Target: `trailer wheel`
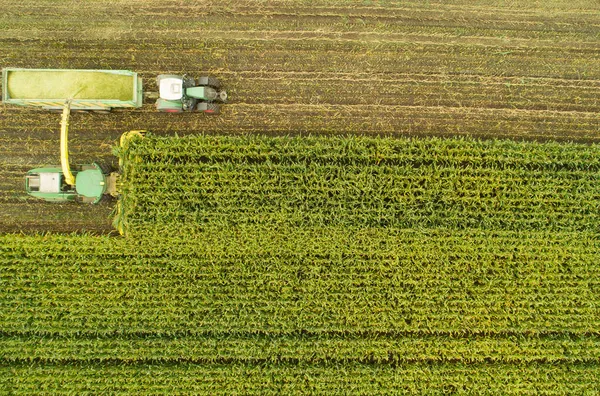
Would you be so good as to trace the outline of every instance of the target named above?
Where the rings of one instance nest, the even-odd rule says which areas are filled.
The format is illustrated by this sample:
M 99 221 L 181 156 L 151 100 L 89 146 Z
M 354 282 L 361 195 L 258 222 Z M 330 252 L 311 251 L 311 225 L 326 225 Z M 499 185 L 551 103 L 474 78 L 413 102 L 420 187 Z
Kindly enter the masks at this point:
M 198 79 L 198 86 L 209 86 L 215 89 L 215 90 L 219 90 L 219 89 L 221 85 L 220 81 L 216 78 L 211 76 L 203 76 Z

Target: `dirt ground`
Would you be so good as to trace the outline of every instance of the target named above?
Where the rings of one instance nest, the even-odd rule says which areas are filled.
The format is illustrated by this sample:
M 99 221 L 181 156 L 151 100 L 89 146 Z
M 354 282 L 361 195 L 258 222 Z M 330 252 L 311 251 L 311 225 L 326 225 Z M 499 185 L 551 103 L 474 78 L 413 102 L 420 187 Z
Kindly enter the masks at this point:
M 213 75 L 221 79 L 231 98 L 220 116 L 157 114 L 149 98 L 140 110 L 118 110 L 110 114 L 74 114 L 71 121 L 71 158 L 74 163 L 102 161 L 114 164 L 111 147 L 122 132 L 132 129 L 146 129 L 161 135 L 200 133 L 257 133 L 283 135 L 310 134 L 362 134 L 392 136 L 469 136 L 526 140 L 551 140 L 600 143 L 600 53 L 598 33 L 600 6 L 588 1 L 523 2 L 511 8 L 493 0 L 436 2 L 349 1 L 344 8 L 329 0 L 280 2 L 219 2 L 141 1 L 56 2 L 7 0 L 0 16 L 0 61 L 1 67 L 119 69 L 137 71 L 143 78 L 146 92 L 155 91 L 155 76 L 162 73 L 187 73 L 194 76 Z M 30 199 L 24 194 L 23 175 L 29 168 L 59 163 L 59 115 L 36 109 L 0 105 L 0 231 L 42 232 L 46 231 L 110 233 L 113 201 L 94 207 L 75 205 L 52 205 Z

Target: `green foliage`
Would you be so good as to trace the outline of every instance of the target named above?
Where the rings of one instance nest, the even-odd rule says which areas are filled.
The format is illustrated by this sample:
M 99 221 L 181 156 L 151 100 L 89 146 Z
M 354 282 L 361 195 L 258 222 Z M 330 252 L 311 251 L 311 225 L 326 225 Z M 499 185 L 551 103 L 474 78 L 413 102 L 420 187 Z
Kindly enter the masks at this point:
M 492 390 L 502 393 L 560 389 L 570 393 L 598 387 L 600 351 L 599 318 L 595 313 L 600 295 L 597 287 L 599 239 L 594 232 L 412 230 L 335 227 L 260 227 L 250 225 L 227 228 L 209 227 L 191 237 L 184 227 L 178 235 L 148 228 L 148 235 L 133 238 L 82 235 L 0 236 L 0 277 L 4 282 L 0 295 L 0 345 L 4 367 L 3 388 L 25 391 L 42 383 L 52 390 L 65 381 L 73 391 L 100 389 L 130 392 L 178 384 L 181 391 L 238 393 L 253 392 L 321 392 L 350 387 L 360 393 L 457 389 L 478 392 Z M 86 381 L 75 381 L 76 375 L 84 376 Z
M 242 137 L 221 137 L 196 136 L 178 139 L 151 137 L 134 143 L 121 154 L 124 164 L 122 218 L 129 232 L 145 232 L 149 227 L 171 225 L 174 231 L 181 227 L 201 229 L 207 225 L 231 226 L 245 224 L 268 225 L 420 228 L 531 230 L 596 230 L 600 225 L 600 148 L 596 146 L 520 143 L 506 141 L 387 139 L 379 138 L 331 137 L 281 138 L 248 136 Z
M 430 394 L 466 393 L 479 394 L 527 394 L 531 395 L 574 394 L 594 394 L 600 385 L 598 369 L 592 365 L 551 365 L 529 364 L 520 366 L 512 365 L 476 364 L 472 365 L 452 364 L 431 365 L 427 364 L 377 365 L 354 363 L 343 365 L 331 364 L 317 365 L 295 364 L 197 364 L 182 362 L 177 364 L 168 365 L 153 363 L 134 365 L 121 365 L 97 363 L 49 365 L 42 366 L 38 364 L 17 365 L 9 368 L 0 366 L 0 388 L 14 393 L 28 395 L 39 393 L 68 394 L 93 393 L 137 394 L 160 393 L 223 395 L 293 395 L 320 394 L 324 395 L 425 393 Z
M 170 139 L 148 136 L 115 151 L 123 164 L 122 195 L 117 215 L 128 237 L 80 235 L 0 235 L 0 363 L 0 386 L 26 394 L 38 388 L 71 392 L 153 392 L 176 387 L 183 393 L 259 394 L 445 392 L 500 393 L 584 393 L 600 386 L 599 257 L 599 147 L 594 145 L 522 143 L 499 141 L 325 137 L 292 138 L 200 136 Z

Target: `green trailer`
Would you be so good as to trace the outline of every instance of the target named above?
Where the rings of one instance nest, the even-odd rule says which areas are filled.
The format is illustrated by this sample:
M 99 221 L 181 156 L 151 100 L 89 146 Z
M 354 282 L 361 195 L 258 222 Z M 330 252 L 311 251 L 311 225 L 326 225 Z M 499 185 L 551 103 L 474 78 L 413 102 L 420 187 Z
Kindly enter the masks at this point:
M 33 106 L 53 110 L 62 110 L 66 100 L 71 100 L 71 110 L 81 110 L 108 111 L 114 108 L 138 108 L 142 106 L 143 98 L 142 79 L 134 72 L 123 70 L 89 70 L 67 69 L 38 69 L 4 68 L 2 72 L 2 95 L 4 103 L 25 106 Z

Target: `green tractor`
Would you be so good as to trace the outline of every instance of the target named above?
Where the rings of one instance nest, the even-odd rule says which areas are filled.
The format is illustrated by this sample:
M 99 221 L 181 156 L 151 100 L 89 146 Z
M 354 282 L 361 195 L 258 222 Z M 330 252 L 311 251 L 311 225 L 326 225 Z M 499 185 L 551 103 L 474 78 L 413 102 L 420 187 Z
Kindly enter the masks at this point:
M 117 196 L 117 182 L 118 172 L 111 172 L 110 167 L 96 163 L 75 166 L 73 171 L 69 163 L 68 146 L 68 131 L 71 100 L 68 100 L 64 105 L 61 123 L 60 149 L 61 153 L 61 165 L 31 169 L 26 173 L 25 182 L 26 192 L 31 196 L 51 202 L 66 202 L 75 201 L 95 204 L 99 202 L 106 196 Z M 130 131 L 121 136 L 121 146 L 130 138 L 136 135 L 143 136 L 144 131 Z
M 48 167 L 32 169 L 27 172 L 25 180 L 25 185 L 27 193 L 34 197 L 43 199 L 49 202 L 64 202 L 75 201 L 87 203 L 98 203 L 106 194 L 116 196 L 116 172 L 111 173 L 109 169 L 97 163 L 91 163 L 93 164 L 77 166 L 71 173 L 73 178 L 71 185 L 67 180 L 67 176 L 60 167 Z
M 209 114 L 218 114 L 220 110 L 220 103 L 225 103 L 227 100 L 227 93 L 221 89 L 219 80 L 213 77 L 202 77 L 197 80 L 193 78 L 183 75 L 184 76 L 163 74 L 157 77 L 157 82 L 159 90 L 159 98 L 156 103 L 156 107 L 159 111 L 176 113 L 197 111 Z

